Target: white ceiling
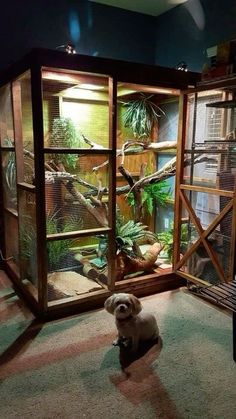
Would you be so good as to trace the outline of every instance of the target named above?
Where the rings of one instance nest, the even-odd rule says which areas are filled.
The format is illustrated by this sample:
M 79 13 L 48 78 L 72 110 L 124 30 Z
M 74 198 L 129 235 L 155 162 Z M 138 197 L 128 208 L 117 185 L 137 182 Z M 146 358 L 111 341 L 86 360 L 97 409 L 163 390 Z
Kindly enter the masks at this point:
M 91 1 L 107 5 L 124 9 L 145 14 L 155 16 L 157 16 L 165 12 L 178 5 L 186 2 L 188 0 L 89 0 Z

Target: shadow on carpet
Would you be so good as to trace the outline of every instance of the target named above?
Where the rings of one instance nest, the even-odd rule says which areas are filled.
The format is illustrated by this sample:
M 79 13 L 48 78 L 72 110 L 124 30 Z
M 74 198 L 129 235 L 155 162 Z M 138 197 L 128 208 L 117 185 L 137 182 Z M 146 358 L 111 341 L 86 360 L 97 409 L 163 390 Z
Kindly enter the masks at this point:
M 145 365 L 150 364 L 159 356 L 162 346 L 162 341 L 160 337 L 154 341 L 150 341 L 142 342 L 140 344 L 137 352 L 136 353 L 132 353 L 131 351 L 126 348 L 122 346 L 119 349 L 119 360 L 121 368 L 123 371 L 136 361 L 140 360 L 140 362 L 144 362 L 147 364 Z

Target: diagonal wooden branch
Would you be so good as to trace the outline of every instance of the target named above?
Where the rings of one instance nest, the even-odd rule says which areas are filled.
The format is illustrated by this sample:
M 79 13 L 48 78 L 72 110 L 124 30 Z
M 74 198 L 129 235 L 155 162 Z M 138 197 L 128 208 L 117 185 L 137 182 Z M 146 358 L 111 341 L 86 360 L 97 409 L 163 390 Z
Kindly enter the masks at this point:
M 174 175 L 176 170 L 176 157 L 174 157 L 168 162 L 160 169 L 154 173 L 143 178 L 138 180 L 133 186 L 131 189 L 131 191 L 135 188 L 140 188 L 146 184 L 150 183 L 150 181 L 159 181 L 163 179 L 164 178 L 169 177 Z
M 146 144 L 141 141 L 137 141 L 129 140 L 125 142 L 120 150 L 117 151 L 117 156 L 121 155 L 122 157 L 121 162 L 121 166 L 123 166 L 124 165 L 125 151 L 131 147 L 138 146 L 136 145 L 140 146 L 143 151 L 146 147 Z
M 157 143 L 153 143 L 147 144 L 142 141 L 138 140 L 127 140 L 123 145 L 121 149 L 119 150 L 118 148 L 116 155 L 117 157 L 122 156 L 121 165 L 124 165 L 124 156 L 126 155 L 135 154 L 139 154 L 143 152 L 145 152 L 149 150 L 158 151 L 170 149 L 175 149 L 177 146 L 177 142 L 171 141 L 165 141 Z M 100 165 L 93 168 L 94 172 L 105 166 L 110 162 L 107 160 Z
M 88 183 L 74 175 L 63 171 L 59 171 L 59 168 L 52 165 L 53 162 L 45 162 L 46 176 L 48 170 L 48 178 L 54 178 L 55 176 L 61 179 L 62 183 L 71 195 L 83 205 L 85 206 L 88 211 L 97 221 L 102 226 L 108 226 L 108 215 L 107 206 L 102 201 L 102 196 L 108 193 L 107 188 L 102 188 L 101 183 L 97 187 Z M 127 170 L 121 165 L 119 169 L 128 183 L 128 185 L 116 189 L 116 195 L 127 193 L 130 191 L 135 192 L 135 203 L 137 200 L 137 205 L 139 209 L 137 212 L 138 214 L 141 207 L 141 200 L 140 189 L 146 184 L 153 182 L 157 182 L 175 175 L 176 169 L 176 156 L 160 169 L 156 172 L 148 176 L 144 177 L 144 169 L 142 166 L 141 168 L 139 181 L 135 182 Z M 74 182 L 78 182 L 84 186 L 90 188 L 88 195 L 88 199 L 74 187 Z M 198 164 L 207 161 L 216 161 L 204 155 L 201 155 L 194 159 L 194 164 Z M 33 160 L 35 155 L 27 150 L 24 150 L 24 154 L 31 158 Z M 191 157 L 185 159 L 184 166 L 188 166 L 191 161 Z M 131 143 L 127 142 L 123 148 L 125 151 L 125 147 L 130 147 Z M 139 141 L 134 144 L 140 144 Z M 92 195 L 97 195 L 97 198 L 96 198 Z
M 132 189 L 135 188 L 139 187 L 140 188 L 144 186 L 145 184 L 149 184 L 151 182 L 157 182 L 165 179 L 175 175 L 176 171 L 176 157 L 174 157 L 162 167 L 162 168 L 150 175 L 138 180 L 133 186 Z M 205 162 L 214 162 L 217 160 L 204 155 L 199 155 L 201 156 L 197 156 L 194 160 L 194 164 L 199 164 Z M 191 157 L 189 157 L 184 159 L 184 167 L 190 166 L 191 162 Z
M 106 204 L 102 203 L 102 201 L 92 196 L 90 196 L 90 200 L 92 201 L 93 205 L 89 202 L 89 200 L 84 197 L 82 193 L 81 193 L 74 187 L 72 179 L 65 184 L 64 185 L 66 188 L 78 202 L 84 206 L 88 211 L 97 221 L 100 225 L 104 227 L 108 226 L 108 213 Z
M 159 254 L 162 249 L 162 245 L 156 242 L 148 249 L 142 257 L 132 257 L 125 252 L 121 252 L 117 255 L 116 262 L 116 281 L 122 281 L 126 275 L 141 271 L 148 272 L 152 271 L 155 265 L 155 263 Z
M 134 185 L 138 186 L 141 188 L 142 186 L 151 182 L 158 182 L 162 180 L 166 179 L 175 175 L 176 169 L 176 159 L 175 157 L 159 170 L 151 175 L 144 177 L 144 169 L 142 166 L 140 172 L 139 180 L 131 186 L 129 184 L 116 188 L 116 194 L 117 196 L 128 193 Z M 88 198 L 93 195 L 97 195 L 98 191 L 98 187 L 83 180 L 76 176 L 76 178 L 71 176 L 71 180 L 77 182 L 83 186 L 88 187 L 89 191 L 84 193 L 84 196 Z M 209 162 L 215 162 L 215 159 L 210 158 L 205 156 L 198 156 L 194 161 L 195 164 L 201 163 L 206 161 Z M 189 166 L 192 158 L 186 158 L 184 164 L 185 167 Z M 108 189 L 104 187 L 103 191 L 103 195 L 108 195 Z
M 141 192 L 140 188 L 135 188 L 132 190 L 134 197 L 134 221 L 137 222 L 140 220 L 142 211 L 142 201 Z M 122 165 L 118 167 L 119 172 L 121 173 L 126 180 L 129 185 L 131 189 L 134 185 L 134 181 L 130 173 Z
M 67 190 L 78 202 L 84 206 L 87 210 L 96 220 L 100 226 L 104 227 L 108 226 L 108 214 L 107 207 L 101 200 L 104 193 L 104 187 L 102 190 L 101 185 L 97 188 L 92 185 L 88 184 L 84 181 L 80 180 L 83 186 L 87 186 L 94 190 L 97 195 L 98 192 L 98 200 L 92 196 L 89 197 L 90 201 L 92 201 L 92 205 L 87 198 L 86 199 L 82 193 L 77 190 L 74 186 L 74 182 L 79 181 L 76 179 L 76 175 L 72 175 L 64 171 L 59 171 L 59 168 L 53 164 L 45 162 L 45 178 L 49 183 L 53 183 L 56 177 L 60 179 L 62 183 Z M 24 150 L 24 154 L 33 160 L 35 158 L 33 153 L 28 151 L 29 150 Z
M 89 144 L 92 149 L 103 149 L 104 147 L 94 142 L 89 139 L 83 134 L 81 134 L 83 139 L 85 142 L 85 143 Z

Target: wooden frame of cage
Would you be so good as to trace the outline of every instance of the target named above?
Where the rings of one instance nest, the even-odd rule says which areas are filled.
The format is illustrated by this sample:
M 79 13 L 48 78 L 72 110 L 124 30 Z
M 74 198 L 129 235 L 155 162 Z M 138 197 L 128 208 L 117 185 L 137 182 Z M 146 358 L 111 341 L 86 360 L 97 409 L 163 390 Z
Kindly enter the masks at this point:
M 40 279 L 38 286 L 38 294 L 35 299 L 29 291 L 21 282 L 19 273 L 12 266 L 10 261 L 4 260 L 3 267 L 12 279 L 19 292 L 28 302 L 37 315 L 46 316 L 60 315 L 73 310 L 79 311 L 99 306 L 112 291 L 119 291 L 133 292 L 137 295 L 143 295 L 168 289 L 174 288 L 182 283 L 181 279 L 177 277 L 170 270 L 162 274 L 155 273 L 132 278 L 115 284 L 113 277 L 114 269 L 114 257 L 115 249 L 114 245 L 109 247 L 109 280 L 107 288 L 84 295 L 80 295 L 50 302 L 47 301 L 47 271 L 45 261 L 46 240 L 54 240 L 60 238 L 70 238 L 91 235 L 93 231 L 75 231 L 52 236 L 46 235 L 45 202 L 45 193 L 44 154 L 48 151 L 44 146 L 43 113 L 41 78 L 41 68 L 63 68 L 67 74 L 74 70 L 101 75 L 108 74 L 109 84 L 109 148 L 101 150 L 79 149 L 81 154 L 85 153 L 95 155 L 100 153 L 108 155 L 110 160 L 109 169 L 109 200 L 111 204 L 111 209 L 109 213 L 109 227 L 95 230 L 109 234 L 110 243 L 114 243 L 115 204 L 115 192 L 114 183 L 116 179 L 116 118 L 117 100 L 116 95 L 117 81 L 139 86 L 146 86 L 146 91 L 150 92 L 150 86 L 167 88 L 174 94 L 181 89 L 185 89 L 190 85 L 194 85 L 199 78 L 198 74 L 189 72 L 184 74 L 175 70 L 160 67 L 109 60 L 97 57 L 77 56 L 67 56 L 64 52 L 44 50 L 39 49 L 29 54 L 21 61 L 12 67 L 1 77 L 0 86 L 10 83 L 12 87 L 13 121 L 15 136 L 17 140 L 12 148 L 4 147 L 4 151 L 15 151 L 18 168 L 23 168 L 23 141 L 21 121 L 20 95 L 18 82 L 16 78 L 30 70 L 31 78 L 32 112 L 33 126 L 34 152 L 37 157 L 34 162 L 36 176 L 34 185 L 26 184 L 23 180 L 23 169 L 17 171 L 17 185 L 18 191 L 34 192 L 37 204 L 36 209 L 36 216 L 38 275 Z M 5 234 L 2 229 L 1 242 L 1 248 L 5 253 Z M 9 209 L 3 208 L 2 189 L 0 203 L 2 213 L 6 213 Z M 14 218 L 18 214 L 9 210 Z
M 230 77 L 223 80 L 218 80 L 206 83 L 199 84 L 199 87 L 181 93 L 181 110 L 178 139 L 179 139 L 179 146 L 177 152 L 176 189 L 175 214 L 174 234 L 176 239 L 175 243 L 173 260 L 174 272 L 178 275 L 189 281 L 201 286 L 209 286 L 209 282 L 181 270 L 184 264 L 197 248 L 200 243 L 202 243 L 222 283 L 228 282 L 232 281 L 236 265 L 235 261 L 236 249 L 235 250 L 236 236 L 236 179 L 234 182 L 234 190 L 224 190 L 217 188 L 211 188 L 204 186 L 187 185 L 183 183 L 184 171 L 184 152 L 191 153 L 189 149 L 185 151 L 186 129 L 188 121 L 187 110 L 187 98 L 189 94 L 194 94 L 194 101 L 196 104 L 197 93 L 215 89 L 236 86 L 236 77 Z M 225 206 L 204 231 L 187 197 L 185 196 L 184 191 L 195 192 L 200 192 L 217 195 L 221 197 L 226 197 L 230 199 Z M 232 227 L 230 239 L 230 258 L 229 275 L 226 276 L 213 250 L 207 240 L 208 237 L 231 210 L 232 210 Z M 198 232 L 198 238 L 187 250 L 181 258 L 180 255 L 180 231 L 179 227 L 181 222 L 181 212 L 183 206 L 187 212 L 189 218 Z M 226 109 L 223 109 L 222 116 L 221 134 L 224 135 L 226 130 Z M 228 100 L 228 95 L 223 91 L 222 100 Z M 201 150 L 206 154 L 208 150 Z

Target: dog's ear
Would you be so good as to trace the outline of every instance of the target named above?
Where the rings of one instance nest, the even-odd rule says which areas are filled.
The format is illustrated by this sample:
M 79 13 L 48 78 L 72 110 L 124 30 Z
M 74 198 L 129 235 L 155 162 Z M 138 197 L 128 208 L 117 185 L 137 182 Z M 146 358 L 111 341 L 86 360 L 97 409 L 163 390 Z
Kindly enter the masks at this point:
M 106 310 L 107 311 L 111 314 L 114 314 L 114 295 L 113 295 L 109 297 L 105 300 L 104 307 Z
M 130 299 L 132 306 L 132 313 L 135 315 L 139 314 L 141 312 L 142 308 L 141 302 L 140 302 L 138 298 L 131 294 L 130 295 Z

